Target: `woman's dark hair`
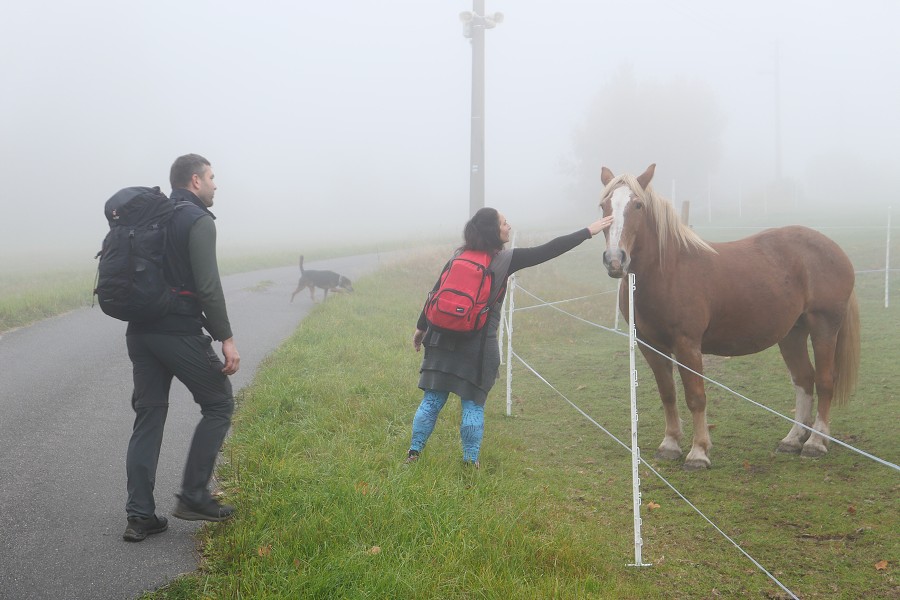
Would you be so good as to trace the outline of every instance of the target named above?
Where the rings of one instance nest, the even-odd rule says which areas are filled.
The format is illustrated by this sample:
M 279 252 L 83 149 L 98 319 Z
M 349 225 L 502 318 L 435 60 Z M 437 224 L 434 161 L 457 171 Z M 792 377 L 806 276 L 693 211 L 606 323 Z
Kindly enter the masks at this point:
M 500 236 L 499 212 L 493 208 L 486 207 L 478 210 L 475 214 L 466 224 L 464 230 L 464 250 L 471 250 L 493 252 L 501 250 L 503 246 Z

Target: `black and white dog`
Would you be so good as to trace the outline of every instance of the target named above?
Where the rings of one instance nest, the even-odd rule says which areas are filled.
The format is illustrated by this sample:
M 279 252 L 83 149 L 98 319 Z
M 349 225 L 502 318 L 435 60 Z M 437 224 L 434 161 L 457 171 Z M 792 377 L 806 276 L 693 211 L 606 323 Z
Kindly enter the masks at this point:
M 291 302 L 298 293 L 305 288 L 309 288 L 311 300 L 315 301 L 315 289 L 320 288 L 324 290 L 323 302 L 327 297 L 329 291 L 336 292 L 352 292 L 353 290 L 350 279 L 333 271 L 327 270 L 304 270 L 303 265 L 303 255 L 301 255 L 299 262 L 301 276 L 299 280 L 298 284 L 291 297 Z

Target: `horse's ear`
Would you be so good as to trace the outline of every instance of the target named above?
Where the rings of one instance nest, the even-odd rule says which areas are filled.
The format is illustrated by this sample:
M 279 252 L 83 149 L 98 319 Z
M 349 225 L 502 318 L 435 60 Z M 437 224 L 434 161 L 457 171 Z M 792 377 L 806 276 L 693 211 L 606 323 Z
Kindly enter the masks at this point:
M 601 171 L 601 181 L 605 187 L 615 176 L 611 171 L 611 170 L 604 166 Z
M 646 189 L 653 177 L 655 170 L 655 163 L 649 166 L 644 173 L 640 175 L 637 179 L 638 183 L 640 184 L 642 189 L 646 190 Z

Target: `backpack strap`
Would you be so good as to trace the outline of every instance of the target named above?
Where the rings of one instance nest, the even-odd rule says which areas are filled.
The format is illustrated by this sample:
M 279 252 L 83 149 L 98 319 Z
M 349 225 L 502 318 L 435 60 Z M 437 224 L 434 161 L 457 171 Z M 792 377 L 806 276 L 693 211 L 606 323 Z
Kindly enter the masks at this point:
M 505 249 L 494 255 L 488 268 L 489 268 L 492 274 L 492 284 L 491 295 L 489 299 L 489 306 L 493 306 L 500 298 L 505 291 L 508 277 L 508 271 L 511 263 L 512 255 L 512 250 Z

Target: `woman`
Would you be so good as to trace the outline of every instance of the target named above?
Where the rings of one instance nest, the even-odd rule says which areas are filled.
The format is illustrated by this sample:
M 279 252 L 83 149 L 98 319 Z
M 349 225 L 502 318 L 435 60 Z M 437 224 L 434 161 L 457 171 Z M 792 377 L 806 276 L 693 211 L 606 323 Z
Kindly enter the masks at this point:
M 438 415 L 452 391 L 460 397 L 462 404 L 462 415 L 460 429 L 464 463 L 477 467 L 484 426 L 484 406 L 487 395 L 496 380 L 500 361 L 497 335 L 503 298 L 500 292 L 510 275 L 518 270 L 545 262 L 566 252 L 609 227 L 613 217 L 604 217 L 585 228 L 568 235 L 558 237 L 543 245 L 529 248 L 503 249 L 509 240 L 511 227 L 502 214 L 492 208 L 481 208 L 464 226 L 464 244 L 457 252 L 467 250 L 486 251 L 494 254 L 490 266 L 492 273 L 491 298 L 497 297 L 483 331 L 473 336 L 463 336 L 440 332 L 428 327 L 424 312 L 420 314 L 413 340 L 414 347 L 417 352 L 425 345 L 425 353 L 420 372 L 419 386 L 424 392 L 424 397 L 414 417 L 411 442 L 406 462 L 411 463 L 417 460 L 434 428 Z

